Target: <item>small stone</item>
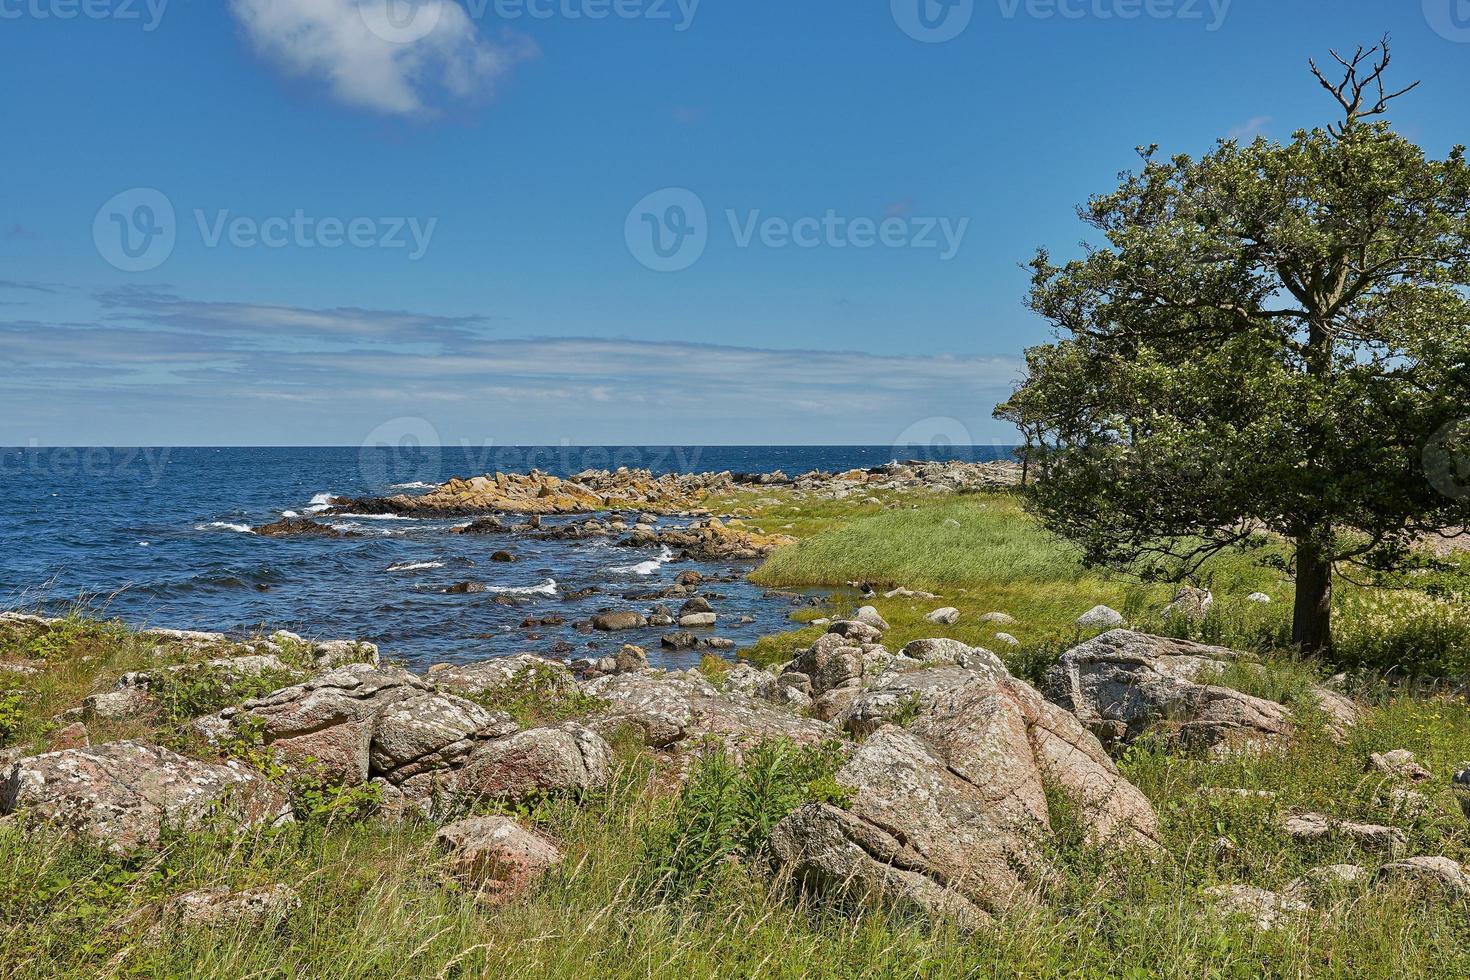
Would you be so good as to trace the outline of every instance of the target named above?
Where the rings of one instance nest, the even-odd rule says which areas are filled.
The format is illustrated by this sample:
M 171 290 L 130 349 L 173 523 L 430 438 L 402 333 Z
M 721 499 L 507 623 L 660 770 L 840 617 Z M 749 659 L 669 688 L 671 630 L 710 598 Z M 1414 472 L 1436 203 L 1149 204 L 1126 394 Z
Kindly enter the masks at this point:
M 91 745 L 88 729 L 80 722 L 76 722 L 61 729 L 52 735 L 48 750 L 53 752 L 85 748 Z
M 1247 601 L 1259 604 L 1269 604 L 1274 600 L 1268 595 L 1260 592 L 1256 592 L 1247 596 Z
M 481 896 L 495 902 L 506 901 L 528 890 L 546 873 L 563 861 L 562 852 L 549 838 L 523 827 L 506 816 L 491 816 L 461 820 L 441 828 L 436 835 L 436 842 L 447 855 L 446 862 L 449 873 L 455 878 L 477 889 Z
M 979 618 L 979 622 L 989 624 L 1006 625 L 1010 625 L 1016 622 L 1015 618 L 1003 612 L 991 612 L 983 615 Z
M 891 628 L 874 606 L 863 606 L 852 616 L 852 620 L 869 626 L 881 632 L 885 633 Z
M 1242 885 L 1225 885 L 1207 889 L 1205 894 L 1214 900 L 1217 908 L 1228 916 L 1246 919 L 1258 930 L 1267 931 L 1278 928 L 1288 917 L 1310 911 L 1309 907 L 1303 902 L 1277 893 Z
M 1313 842 L 1338 837 L 1347 839 L 1361 846 L 1378 849 L 1397 850 L 1407 844 L 1407 837 L 1404 831 L 1398 828 L 1341 820 L 1321 814 L 1308 813 L 1285 818 L 1282 823 L 1283 829 L 1294 840 L 1301 842 Z
M 1098 605 L 1077 618 L 1076 625 L 1086 628 L 1111 628 L 1118 627 L 1124 624 L 1125 620 L 1122 614 L 1104 605 Z
M 684 629 L 711 628 L 717 624 L 717 614 L 708 613 L 697 613 L 681 616 L 679 620 L 680 627 Z
M 168 901 L 164 910 L 164 918 L 186 927 L 239 928 L 261 929 L 273 925 L 279 925 L 300 906 L 300 898 L 292 888 L 283 884 L 234 892 L 224 887 L 207 888 L 178 895 Z
M 960 617 L 960 610 L 950 607 L 934 610 L 926 616 L 926 620 L 931 623 L 941 625 L 954 625 Z
M 1367 768 L 1415 782 L 1423 782 L 1432 779 L 1432 774 L 1418 762 L 1412 752 L 1404 749 L 1397 749 L 1382 753 L 1374 753 L 1369 756 Z
M 617 673 L 626 673 L 648 669 L 649 663 L 646 651 L 639 647 L 631 645 L 625 645 L 615 658 L 615 668 Z
M 1014 648 L 1021 645 L 1020 641 L 1014 636 L 1008 633 L 1001 632 L 994 635 L 994 638 L 1007 646 Z
M 1374 875 L 1375 884 L 1390 882 L 1401 882 L 1432 891 L 1439 891 L 1454 897 L 1470 896 L 1470 877 L 1460 863 L 1444 856 L 1419 856 L 1386 864 L 1380 867 Z
M 631 610 L 601 614 L 592 618 L 592 625 L 594 629 L 605 632 L 623 631 L 647 626 L 647 619 L 640 613 Z

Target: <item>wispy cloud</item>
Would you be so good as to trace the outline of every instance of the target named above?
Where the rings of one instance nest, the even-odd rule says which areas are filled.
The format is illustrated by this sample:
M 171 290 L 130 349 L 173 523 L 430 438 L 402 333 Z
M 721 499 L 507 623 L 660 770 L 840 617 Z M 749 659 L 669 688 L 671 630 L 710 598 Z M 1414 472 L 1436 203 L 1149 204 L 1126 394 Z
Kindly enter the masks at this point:
M 60 290 L 52 286 L 38 282 L 7 280 L 0 279 L 0 289 L 35 292 L 56 295 Z
M 1252 142 L 1264 134 L 1267 126 L 1271 121 L 1271 116 L 1256 116 L 1239 125 L 1232 128 L 1227 132 L 1227 138 L 1240 142 Z
M 323 84 L 331 97 L 351 106 L 402 117 L 432 116 L 439 101 L 471 100 L 488 96 L 517 63 L 533 58 L 539 53 L 531 40 L 508 33 L 494 40 L 483 37 L 463 7 L 450 0 L 249 0 L 230 0 L 230 8 L 258 53 L 288 75 Z
M 36 241 L 41 238 L 38 232 L 22 224 L 16 223 L 9 228 L 4 234 L 4 238 L 9 241 L 23 240 L 28 241 Z
M 320 438 L 351 442 L 387 418 L 410 415 L 436 419 L 444 436 L 552 441 L 883 441 L 923 418 L 968 414 L 983 421 L 1021 369 L 1016 359 L 979 354 L 883 355 L 859 351 L 812 350 L 582 336 L 504 337 L 486 327 L 489 318 L 346 308 L 315 308 L 188 299 L 163 291 L 134 288 L 99 293 L 96 322 L 0 321 L 0 343 L 14 369 L 0 377 L 0 417 L 17 424 L 17 410 L 43 393 L 53 400 L 62 390 L 109 426 L 136 415 L 148 426 L 147 405 L 162 414 L 249 419 L 257 442 L 289 441 L 306 410 L 319 412 Z M 166 430 L 151 437 L 167 442 Z

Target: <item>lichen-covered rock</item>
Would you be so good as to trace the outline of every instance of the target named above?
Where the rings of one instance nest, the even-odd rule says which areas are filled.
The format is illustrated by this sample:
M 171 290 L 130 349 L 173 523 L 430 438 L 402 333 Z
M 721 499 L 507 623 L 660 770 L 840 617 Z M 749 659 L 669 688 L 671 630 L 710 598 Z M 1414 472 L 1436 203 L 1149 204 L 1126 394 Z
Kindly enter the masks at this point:
M 1077 618 L 1076 625 L 1088 629 L 1104 629 L 1122 626 L 1126 620 L 1122 614 L 1104 605 L 1099 605 L 1091 609 Z
M 295 890 L 283 883 L 236 892 L 224 887 L 207 888 L 176 895 L 165 904 L 163 915 L 165 921 L 185 927 L 242 928 L 257 930 L 279 925 L 300 906 L 300 899 Z
M 1216 683 L 1219 676 L 1231 662 L 1250 662 L 1248 656 L 1223 648 L 1115 629 L 1066 652 L 1047 674 L 1045 689 L 1049 698 L 1072 712 L 1105 743 L 1128 742 L 1150 731 L 1162 731 L 1186 746 L 1224 750 L 1244 744 L 1266 744 L 1290 735 L 1295 729 L 1290 708 Z M 1312 693 L 1328 718 L 1329 730 L 1341 731 L 1354 722 L 1358 713 L 1350 700 L 1319 687 Z
M 1455 898 L 1470 896 L 1470 876 L 1459 862 L 1444 856 L 1420 856 L 1385 864 L 1378 869 L 1374 876 L 1375 885 L 1389 882 L 1405 884 L 1427 891 Z
M 1300 842 L 1313 842 L 1335 838 L 1350 840 L 1361 847 L 1399 852 L 1407 844 L 1407 834 L 1399 828 L 1340 819 L 1316 812 L 1285 816 L 1282 820 L 1282 829 L 1294 840 Z
M 604 788 L 611 778 L 613 763 L 612 749 L 604 739 L 588 727 L 574 722 L 558 726 L 527 730 L 480 745 L 453 776 L 449 786 L 452 792 L 462 797 L 517 802 L 542 794 L 585 793 Z
M 514 734 L 519 727 L 509 716 L 491 712 L 456 695 L 434 692 L 426 693 L 390 704 L 378 717 L 370 741 L 371 772 L 397 785 L 425 772 L 454 768 L 466 759 L 480 743 Z
M 466 696 L 504 691 L 523 682 L 526 677 L 534 675 L 538 685 L 549 686 L 558 691 L 567 692 L 575 688 L 576 682 L 570 671 L 560 663 L 530 654 L 499 659 L 430 669 L 429 679 L 436 687 Z
M 1432 779 L 1432 774 L 1418 763 L 1413 753 L 1403 748 L 1382 753 L 1371 753 L 1368 760 L 1368 769 L 1414 782 L 1423 782 Z
M 1120 776 L 1096 739 L 1073 718 L 1004 670 L 943 666 L 886 675 L 858 696 L 835 720 L 864 740 L 835 778 L 854 793 L 847 809 L 819 803 L 805 805 L 777 826 L 772 838 L 779 860 L 807 887 L 844 894 L 875 893 L 893 903 L 973 926 L 1025 899 L 1048 870 L 1039 846 L 1051 829 L 1048 789 L 1067 799 L 1085 819 L 1094 842 L 1157 850 L 1157 818 L 1146 798 Z
M 68 832 L 94 838 L 113 850 L 123 852 L 158 845 L 163 828 L 194 829 L 214 818 L 238 826 L 273 825 L 290 819 L 290 806 L 281 791 L 257 774 L 237 764 L 215 765 L 193 760 L 159 747 L 128 741 L 50 753 L 18 760 L 0 779 L 0 816 L 20 812 Z
M 835 738 L 837 733 L 823 722 L 799 716 L 778 706 L 735 694 L 723 694 L 706 679 L 694 673 L 639 673 L 604 677 L 588 682 L 585 692 L 609 703 L 586 721 L 589 726 L 609 737 L 623 729 L 634 730 L 646 745 L 662 749 L 696 745 L 710 735 L 718 738 L 738 754 L 743 747 L 774 738 L 788 738 L 800 744 L 816 744 Z
M 529 889 L 548 871 L 560 864 L 563 858 L 562 852 L 550 839 L 503 816 L 468 818 L 445 826 L 436 835 L 436 843 L 446 855 L 447 870 L 452 877 L 476 889 L 480 895 L 496 902 L 509 899 Z
M 367 781 L 371 773 L 371 747 L 380 714 L 396 704 L 431 692 L 428 684 L 406 671 L 352 665 L 246 703 L 239 711 L 225 712 L 235 730 L 248 730 L 259 737 L 286 764 L 308 769 L 336 783 L 353 786 Z
M 1305 902 L 1289 896 L 1244 885 L 1235 884 L 1214 887 L 1206 890 L 1206 896 L 1214 902 L 1217 909 L 1226 916 L 1244 919 L 1259 930 L 1268 931 L 1280 927 L 1291 917 L 1311 911 Z

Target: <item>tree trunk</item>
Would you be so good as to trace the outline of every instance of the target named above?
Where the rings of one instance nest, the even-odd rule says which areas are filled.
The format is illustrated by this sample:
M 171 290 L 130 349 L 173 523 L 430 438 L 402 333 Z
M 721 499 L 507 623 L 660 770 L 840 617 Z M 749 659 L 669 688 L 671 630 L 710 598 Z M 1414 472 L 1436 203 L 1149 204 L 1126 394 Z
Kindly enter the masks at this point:
M 1293 622 L 1293 642 L 1309 655 L 1320 656 L 1331 652 L 1332 563 L 1327 548 L 1318 537 L 1300 537 L 1297 543 L 1295 600 Z

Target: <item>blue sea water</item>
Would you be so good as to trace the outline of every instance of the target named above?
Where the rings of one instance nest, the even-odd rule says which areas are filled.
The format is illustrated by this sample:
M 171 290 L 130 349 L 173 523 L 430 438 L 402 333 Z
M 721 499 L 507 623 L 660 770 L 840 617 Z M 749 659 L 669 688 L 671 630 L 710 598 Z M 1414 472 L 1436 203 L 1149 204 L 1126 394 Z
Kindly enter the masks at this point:
M 407 438 L 401 445 L 328 448 L 0 449 L 0 607 L 64 611 L 80 598 L 100 613 L 141 625 L 247 633 L 262 627 L 288 629 L 318 639 L 351 638 L 379 643 L 385 654 L 415 665 L 549 651 L 557 640 L 577 646 L 579 656 L 611 652 L 624 641 L 646 644 L 657 661 L 673 665 L 697 661 L 699 654 L 661 655 L 658 631 L 604 638 L 578 635 L 569 624 L 606 609 L 648 609 L 650 602 L 629 596 L 667 586 L 685 568 L 731 579 L 711 586 L 721 620 L 717 634 L 744 644 L 787 627 L 791 601 L 768 597 L 742 579 L 750 566 L 660 562 L 656 553 L 618 547 L 608 540 L 548 541 L 449 534 L 458 521 L 387 519 L 378 515 L 326 519 L 361 538 L 268 540 L 248 528 L 289 515 L 309 516 L 330 498 L 420 492 L 450 477 L 537 469 L 564 477 L 588 468 L 639 467 L 664 472 L 801 472 L 878 466 L 895 458 L 986 460 L 1008 456 L 1005 447 L 424 447 Z M 475 581 L 490 591 L 447 595 L 444 588 Z M 523 620 L 562 617 L 560 627 L 522 627 Z M 504 547 L 520 559 L 506 566 L 489 560 Z M 564 591 L 598 589 L 588 598 L 567 601 Z

